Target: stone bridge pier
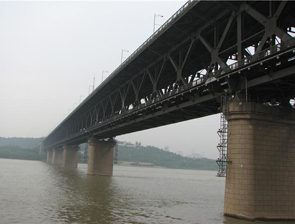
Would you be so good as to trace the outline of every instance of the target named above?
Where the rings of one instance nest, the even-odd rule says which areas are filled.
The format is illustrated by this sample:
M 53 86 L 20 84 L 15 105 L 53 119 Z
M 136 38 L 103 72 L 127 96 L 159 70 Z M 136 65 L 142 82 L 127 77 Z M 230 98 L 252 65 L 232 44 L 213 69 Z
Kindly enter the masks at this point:
M 224 113 L 228 122 L 228 142 L 227 171 L 224 206 L 224 215 L 253 220 L 295 220 L 295 110 L 291 108 L 274 107 L 266 106 L 255 103 L 238 103 L 234 102 L 224 108 Z
M 104 141 L 93 137 L 88 140 L 88 163 L 87 174 L 92 175 L 112 176 L 113 172 L 113 165 L 114 147 L 117 145 L 115 140 Z M 62 149 L 56 148 L 47 150 L 47 156 L 46 161 L 54 165 L 60 165 L 63 167 L 73 168 L 77 168 L 78 164 L 79 152 L 79 146 L 74 146 L 64 145 Z
M 116 144 L 116 141 L 114 140 L 105 141 L 97 139 L 93 137 L 89 139 L 88 144 L 88 165 L 87 174 L 91 175 L 95 175 L 112 176 L 113 172 L 113 162 L 114 148 Z
M 56 148 L 47 150 L 47 155 L 46 162 L 51 163 L 54 165 L 60 165 L 64 167 L 75 168 L 77 168 L 78 164 L 78 160 L 79 154 L 78 155 L 79 147 L 80 146 L 72 146 L 64 145 L 63 148 Z
M 47 163 L 51 163 L 52 161 L 52 157 L 53 151 L 54 150 L 51 149 L 47 150 L 46 155 L 46 161 Z
M 55 148 L 51 151 L 53 151 L 52 156 L 51 163 L 54 165 L 62 165 L 63 153 L 63 151 L 64 150 Z
M 74 146 L 64 145 L 63 148 L 63 157 L 62 166 L 64 167 L 73 168 L 77 168 L 78 164 L 79 152 L 79 146 Z

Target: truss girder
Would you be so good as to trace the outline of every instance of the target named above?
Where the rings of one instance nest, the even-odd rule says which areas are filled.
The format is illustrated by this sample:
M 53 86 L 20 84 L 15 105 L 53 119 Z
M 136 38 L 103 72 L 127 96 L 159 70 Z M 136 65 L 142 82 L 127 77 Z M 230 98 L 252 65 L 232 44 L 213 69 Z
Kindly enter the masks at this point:
M 86 100 L 81 107 L 58 126 L 44 141 L 46 147 L 62 142 L 83 138 L 89 135 L 96 135 L 102 137 L 113 137 L 120 134 L 181 121 L 213 114 L 218 112 L 218 98 L 224 90 L 232 92 L 245 89 L 242 83 L 236 84 L 240 79 L 235 77 L 242 76 L 249 81 L 248 88 L 249 88 L 289 76 L 294 76 L 293 68 L 294 60 L 290 60 L 294 55 L 294 40 L 288 31 L 295 27 L 290 21 L 284 21 L 284 14 L 291 15 L 295 7 L 288 1 L 277 2 L 275 10 L 270 3 L 254 1 L 241 2 L 212 2 L 202 1 L 192 7 L 157 37 L 138 54 L 136 59 L 128 60 L 117 73 L 108 78 L 98 91 Z M 232 66 L 228 64 L 228 59 L 236 61 Z M 270 8 L 261 12 L 261 6 Z M 274 38 L 281 39 L 279 43 L 274 42 Z M 238 87 L 233 89 L 231 82 Z M 202 6 L 208 11 L 200 10 Z M 269 10 L 269 14 L 264 13 Z

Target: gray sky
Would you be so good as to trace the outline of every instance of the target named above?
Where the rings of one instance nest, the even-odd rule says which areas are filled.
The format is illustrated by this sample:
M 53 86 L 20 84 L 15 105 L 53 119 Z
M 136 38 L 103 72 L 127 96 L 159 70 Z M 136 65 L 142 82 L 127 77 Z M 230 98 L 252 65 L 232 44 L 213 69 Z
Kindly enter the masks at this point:
M 97 1 L 85 2 L 0 2 L 0 124 L 0 137 L 39 137 L 48 135 L 53 129 L 89 92 L 89 85 L 92 85 L 94 75 L 96 79 L 95 87 L 101 82 L 102 70 L 107 70 L 109 74 L 119 66 L 121 58 L 121 50 L 126 49 L 130 51 L 123 54 L 127 57 L 152 34 L 154 14 L 162 14 L 163 18 L 157 17 L 156 24 L 162 24 L 186 2 L 184 1 Z M 219 115 L 213 116 L 117 137 L 117 139 L 131 142 L 140 141 L 145 145 L 152 145 L 160 147 L 169 146 L 170 150 L 175 152 L 180 151 L 187 155 L 193 152 L 202 154 L 207 157 L 216 159 L 219 155 L 216 146 L 219 140 L 216 133 L 219 127 Z

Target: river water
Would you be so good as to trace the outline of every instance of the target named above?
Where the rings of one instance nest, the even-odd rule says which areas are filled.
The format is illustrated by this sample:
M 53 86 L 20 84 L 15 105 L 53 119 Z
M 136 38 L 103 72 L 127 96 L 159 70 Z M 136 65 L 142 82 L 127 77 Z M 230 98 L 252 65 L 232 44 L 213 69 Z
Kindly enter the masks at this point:
M 78 169 L 67 169 L 50 165 L 44 162 L 0 159 L 0 223 L 19 223 L 23 224 L 56 223 L 97 223 L 101 224 L 108 223 L 177 223 L 224 224 L 245 224 L 252 223 L 222 216 L 225 179 L 215 177 L 216 172 L 206 171 L 180 170 L 138 167 L 114 166 L 114 177 L 87 176 L 87 164 L 79 164 Z M 280 224 L 285 222 L 274 222 Z

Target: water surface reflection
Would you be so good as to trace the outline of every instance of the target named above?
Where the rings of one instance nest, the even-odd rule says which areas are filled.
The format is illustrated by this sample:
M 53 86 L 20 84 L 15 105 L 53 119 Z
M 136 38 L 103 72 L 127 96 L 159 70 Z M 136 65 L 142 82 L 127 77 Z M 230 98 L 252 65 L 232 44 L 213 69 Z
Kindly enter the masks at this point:
M 238 224 L 250 224 L 250 222 L 223 217 L 224 178 L 215 178 L 215 172 L 205 171 L 179 170 L 114 166 L 114 177 L 87 176 L 87 168 L 86 164 L 79 164 L 78 169 L 68 169 L 52 166 L 42 162 L 0 159 L 0 223 L 86 223 L 164 223 Z M 274 222 L 278 224 L 291 222 Z

